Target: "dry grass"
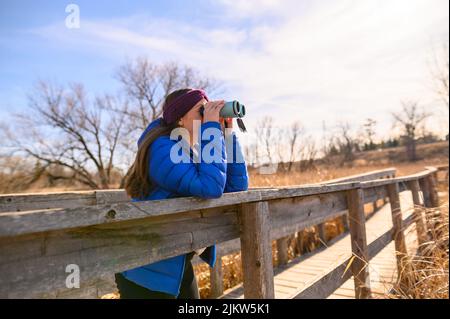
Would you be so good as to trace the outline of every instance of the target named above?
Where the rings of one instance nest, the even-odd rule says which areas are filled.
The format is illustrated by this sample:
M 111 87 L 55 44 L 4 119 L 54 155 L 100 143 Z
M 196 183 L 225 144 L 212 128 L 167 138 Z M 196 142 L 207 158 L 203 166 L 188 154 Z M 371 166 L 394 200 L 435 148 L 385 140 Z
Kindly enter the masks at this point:
M 447 221 L 443 224 L 447 225 L 446 237 L 437 238 L 438 232 L 434 232 L 435 239 L 429 242 L 427 248 L 423 250 L 429 254 L 411 259 L 415 266 L 415 272 L 411 272 L 417 283 L 414 287 L 416 293 L 397 287 L 396 292 L 385 297 L 390 298 L 399 298 L 403 296 L 410 296 L 407 298 L 417 298 L 425 296 L 432 299 L 431 292 L 426 295 L 427 285 L 437 299 L 437 295 L 448 296 L 448 203 L 446 214 Z M 344 168 L 320 167 L 316 170 L 302 173 L 298 172 L 288 174 L 262 175 L 252 174 L 250 178 L 252 187 L 259 186 L 280 186 L 304 184 L 318 182 L 326 180 L 375 170 L 395 166 L 397 170 L 397 176 L 407 175 L 422 171 L 425 166 L 440 165 L 443 161 L 420 161 L 413 163 L 400 163 L 393 165 L 381 165 L 361 167 Z M 316 227 L 310 227 L 301 232 L 295 234 L 289 239 L 288 252 L 288 260 L 293 259 L 301 255 L 312 251 L 321 246 Z M 241 270 L 241 253 L 236 253 L 222 257 L 223 284 L 225 290 L 233 287 L 243 282 L 243 274 Z M 211 290 L 210 283 L 210 268 L 205 262 L 193 267 L 197 278 L 201 298 L 208 298 Z M 343 233 L 343 224 L 339 218 L 325 222 L 325 233 L 327 241 Z M 273 266 L 278 266 L 276 242 L 272 243 Z M 374 213 L 372 204 L 367 204 L 364 209 L 367 215 Z M 103 296 L 103 298 L 119 298 L 117 292 Z M 439 191 L 447 191 L 448 187 L 440 186 Z M 434 249 L 441 246 L 446 243 L 446 249 Z M 442 284 L 442 289 L 434 289 L 438 286 L 437 282 Z M 376 204 L 381 205 L 382 200 Z M 432 215 L 432 210 L 427 212 Z M 447 284 L 446 289 L 443 283 Z M 298 240 L 300 235 L 302 240 Z
M 288 174 L 262 175 L 250 173 L 251 187 L 281 186 L 305 184 L 319 182 L 327 180 L 371 171 L 395 166 L 397 169 L 397 176 L 401 176 L 413 174 L 423 170 L 425 166 L 441 165 L 442 161 L 420 161 L 413 163 L 400 163 L 393 165 L 379 165 L 367 167 L 353 167 L 349 168 L 329 167 L 319 167 L 315 170 L 301 173 L 297 172 Z M 301 232 L 295 234 L 290 238 L 288 248 L 288 259 L 290 260 L 308 252 L 310 252 L 321 246 L 318 234 L 317 227 L 311 227 Z M 242 276 L 240 253 L 236 253 L 228 256 L 223 257 L 224 290 L 230 288 L 242 282 L 243 278 Z M 205 264 L 201 264 L 194 267 L 198 280 L 200 293 L 201 298 L 208 298 L 210 294 L 209 266 Z M 325 223 L 325 230 L 326 240 L 328 241 L 342 233 L 344 229 L 341 220 L 339 219 L 330 220 Z M 276 244 L 275 240 L 272 244 L 273 263 L 275 267 L 278 265 Z M 365 208 L 366 215 L 373 213 L 373 206 L 366 203 Z M 302 237 L 302 247 L 298 246 L 298 236 Z M 447 187 L 441 185 L 439 191 L 446 191 Z M 380 206 L 383 201 L 378 201 L 376 205 Z
M 396 176 L 403 176 L 413 174 L 423 170 L 425 166 L 431 166 L 435 165 L 448 164 L 448 157 L 446 160 L 440 159 L 436 161 L 434 160 L 423 160 L 410 163 L 411 162 L 381 164 L 362 166 L 342 167 L 326 165 L 319 165 L 314 169 L 302 172 L 298 171 L 288 172 L 278 172 L 277 174 L 265 175 L 260 174 L 256 171 L 250 171 L 249 175 L 250 187 L 264 187 L 287 186 L 316 183 L 328 180 L 367 172 L 377 170 L 393 167 L 397 168 Z
M 386 294 L 386 298 L 405 299 L 449 299 L 449 293 L 449 218 L 448 201 L 438 208 L 425 210 L 430 239 L 419 247 L 416 254 L 412 256 L 406 256 L 403 258 L 404 264 L 403 270 L 400 275 L 391 292 Z

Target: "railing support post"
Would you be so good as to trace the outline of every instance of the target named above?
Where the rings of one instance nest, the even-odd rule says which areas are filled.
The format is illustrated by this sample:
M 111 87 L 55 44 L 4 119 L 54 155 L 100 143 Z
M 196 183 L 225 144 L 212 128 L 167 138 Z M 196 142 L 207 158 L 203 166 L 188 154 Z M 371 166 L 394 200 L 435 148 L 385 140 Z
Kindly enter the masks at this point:
M 377 199 L 372 203 L 373 207 L 373 213 L 376 213 L 378 209 L 377 200 L 379 199 Z
M 211 287 L 210 298 L 216 299 L 216 298 L 220 297 L 223 293 L 223 280 L 222 261 L 222 257 L 217 255 L 216 262 L 213 269 L 210 268 L 210 281 Z
M 412 195 L 414 206 L 414 220 L 416 224 L 416 227 L 419 245 L 421 245 L 427 241 L 427 234 L 425 225 L 424 221 L 423 210 L 424 210 L 423 205 L 420 200 L 419 192 L 420 188 L 418 180 L 414 180 L 407 182 L 407 183 Z
M 430 196 L 430 189 L 429 180 L 426 178 L 421 178 L 420 180 L 419 178 L 419 183 L 421 191 L 422 191 L 423 197 L 424 206 L 428 208 L 432 207 Z
M 403 224 L 402 213 L 400 205 L 399 190 L 398 183 L 388 184 L 387 188 L 391 209 L 393 225 L 393 239 L 395 243 L 396 256 L 397 260 L 397 266 L 398 276 L 400 279 L 404 268 L 403 266 L 407 252 L 404 234 L 403 231 Z
M 278 265 L 283 265 L 287 264 L 288 260 L 288 244 L 289 236 L 287 236 L 282 238 L 281 238 L 276 241 L 277 245 L 277 249 Z
M 317 225 L 319 238 L 321 242 L 321 245 L 325 246 L 327 242 L 326 239 L 326 233 L 325 222 Z
M 437 201 L 436 196 L 433 196 L 433 192 L 432 190 L 433 186 L 432 179 L 426 177 L 419 179 L 419 184 L 422 191 L 424 203 L 424 207 L 430 208 L 435 207 Z M 432 211 L 425 211 L 425 217 L 428 233 L 433 232 L 437 228 L 437 224 L 436 220 Z
M 342 215 L 342 220 L 344 232 L 347 232 L 349 229 L 348 215 L 347 214 L 343 214 L 345 215 Z
M 303 240 L 303 234 L 304 230 L 297 232 L 296 243 L 296 249 L 298 254 L 300 255 L 302 254 Z
M 240 234 L 243 274 L 244 297 L 255 299 L 274 299 L 274 280 L 273 275 L 272 252 L 270 237 L 270 224 L 268 202 L 258 202 L 242 204 L 240 216 L 241 226 L 241 236 Z
M 355 297 L 359 299 L 365 299 L 370 298 L 371 294 L 368 261 L 369 263 L 365 223 L 363 190 L 361 188 L 357 188 L 348 191 L 347 198 L 349 217 L 349 226 L 351 241 L 352 252 L 354 256 L 351 266 L 351 269 L 354 277 L 355 291 Z
M 434 174 L 431 174 L 426 177 L 426 178 L 428 181 L 429 186 L 430 200 L 432 207 L 439 207 L 439 201 L 437 189 L 437 182 L 435 177 Z

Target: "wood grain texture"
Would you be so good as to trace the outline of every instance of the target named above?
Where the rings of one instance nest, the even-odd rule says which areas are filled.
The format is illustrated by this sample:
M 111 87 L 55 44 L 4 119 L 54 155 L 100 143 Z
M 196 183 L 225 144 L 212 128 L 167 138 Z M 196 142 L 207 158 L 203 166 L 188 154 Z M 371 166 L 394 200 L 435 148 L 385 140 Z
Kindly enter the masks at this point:
M 407 254 L 403 223 L 402 220 L 402 214 L 399 195 L 398 184 L 394 183 L 387 186 L 387 187 L 391 209 L 393 226 L 393 239 L 395 243 L 395 247 L 397 256 L 397 267 L 398 273 L 401 273 L 404 266 L 404 258 Z
M 260 299 L 269 299 L 274 298 L 274 285 L 273 276 L 272 253 L 270 237 L 269 214 L 269 207 L 267 202 L 259 202 L 255 203 L 243 204 L 241 208 L 241 239 L 242 259 L 244 294 L 245 298 Z
M 363 190 L 361 189 L 356 189 L 348 191 L 349 226 L 351 241 L 352 253 L 354 257 L 352 261 L 351 267 L 354 278 L 356 298 L 361 299 L 365 299 L 370 298 L 370 280 L 368 264 L 369 261 L 367 245 L 367 241 L 365 221 Z

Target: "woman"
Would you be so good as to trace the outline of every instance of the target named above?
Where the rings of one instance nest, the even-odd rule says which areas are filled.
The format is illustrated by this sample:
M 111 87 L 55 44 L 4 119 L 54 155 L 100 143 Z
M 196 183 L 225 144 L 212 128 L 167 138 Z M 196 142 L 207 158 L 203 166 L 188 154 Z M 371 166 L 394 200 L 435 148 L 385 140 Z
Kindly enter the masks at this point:
M 232 119 L 221 119 L 219 113 L 224 104 L 223 100 L 210 102 L 204 90 L 182 89 L 173 92 L 166 97 L 163 107 L 163 116 L 150 123 L 138 140 L 138 150 L 135 161 L 127 175 L 125 188 L 132 201 L 153 200 L 187 196 L 196 196 L 202 198 L 218 198 L 225 192 L 243 191 L 248 189 L 248 175 L 240 146 L 235 135 L 224 129 L 224 127 L 232 127 Z M 121 298 L 199 298 L 197 283 L 193 270 L 191 259 L 196 252 L 191 252 L 187 254 L 174 257 L 116 274 L 116 281 Z M 170 138 L 171 131 L 178 128 L 184 128 L 189 134 L 189 144 L 185 150 L 191 160 L 179 162 L 171 160 L 171 150 L 179 142 Z M 198 153 L 203 154 L 203 149 L 209 144 L 221 147 L 221 153 L 212 160 L 204 160 L 204 155 L 199 158 L 194 145 L 195 121 L 201 121 L 199 136 L 201 139 Z M 216 256 L 215 244 L 198 253 L 205 262 L 214 267 Z M 224 134 L 228 138 L 232 138 L 233 158 L 227 155 Z M 217 136 L 202 133 L 211 128 L 223 131 Z

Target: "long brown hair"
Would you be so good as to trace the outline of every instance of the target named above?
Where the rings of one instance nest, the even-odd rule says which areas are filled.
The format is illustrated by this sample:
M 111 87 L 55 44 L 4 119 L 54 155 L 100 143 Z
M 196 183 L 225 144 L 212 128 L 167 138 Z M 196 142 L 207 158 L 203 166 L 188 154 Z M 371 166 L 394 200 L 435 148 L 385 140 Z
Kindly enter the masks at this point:
M 137 153 L 134 162 L 127 172 L 125 179 L 125 187 L 126 192 L 130 197 L 142 200 L 149 195 L 151 191 L 153 191 L 156 186 L 154 182 L 149 178 L 148 169 L 148 149 L 153 142 L 159 137 L 165 135 L 170 135 L 170 133 L 174 128 L 178 127 L 178 120 L 168 126 L 163 119 L 159 126 L 155 127 L 148 132 L 146 134 L 144 138 L 139 145 Z M 192 89 L 186 88 L 174 91 L 166 97 L 163 106 L 163 111 L 169 103 L 174 99 L 190 91 Z

